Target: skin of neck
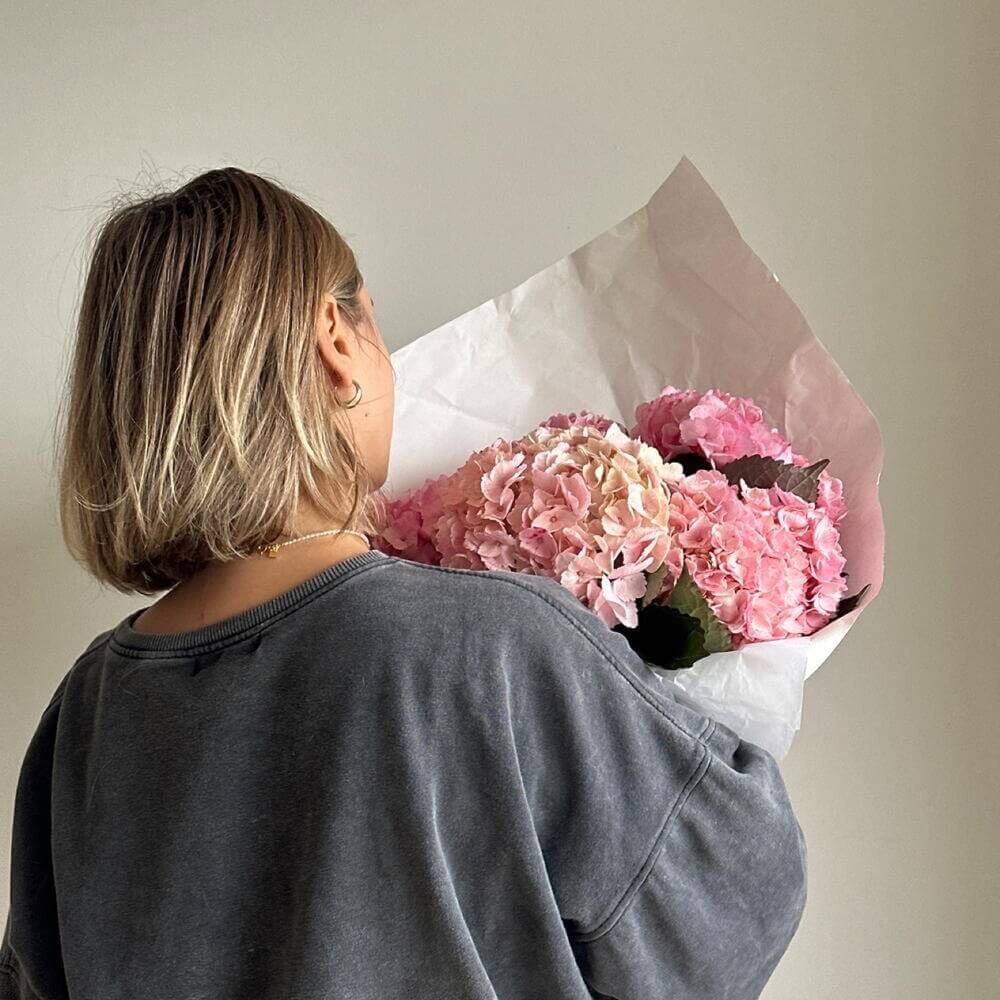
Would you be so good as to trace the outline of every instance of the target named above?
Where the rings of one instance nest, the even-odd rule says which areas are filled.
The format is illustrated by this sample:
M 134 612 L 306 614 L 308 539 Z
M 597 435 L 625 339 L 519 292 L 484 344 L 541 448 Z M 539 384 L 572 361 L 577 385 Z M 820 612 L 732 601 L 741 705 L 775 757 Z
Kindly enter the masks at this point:
M 172 632 L 196 629 L 249 609 L 291 589 L 340 561 L 370 551 L 371 547 L 365 539 L 352 534 L 336 535 L 331 534 L 310 538 L 279 548 L 276 558 L 256 553 L 239 559 L 210 563 L 188 579 L 176 585 L 141 615 L 135 624 L 141 630 L 152 632 Z M 292 530 L 284 534 L 278 541 L 340 526 L 308 515 L 296 520 Z

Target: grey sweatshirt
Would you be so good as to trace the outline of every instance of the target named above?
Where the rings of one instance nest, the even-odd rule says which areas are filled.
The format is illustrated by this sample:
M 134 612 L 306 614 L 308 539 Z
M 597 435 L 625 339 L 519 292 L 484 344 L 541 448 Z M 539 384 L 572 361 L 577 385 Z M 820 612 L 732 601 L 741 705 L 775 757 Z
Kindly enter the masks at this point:
M 629 645 L 553 580 L 529 575 L 430 567 L 372 550 L 335 564 L 286 593 L 218 623 L 180 634 L 143 634 L 130 627 L 142 608 L 93 640 L 57 686 L 24 755 L 15 795 L 10 906 L 0 950 L 0 1000 L 582 1000 L 743 1000 L 758 996 L 800 922 L 806 891 L 804 840 L 772 756 L 674 700 Z

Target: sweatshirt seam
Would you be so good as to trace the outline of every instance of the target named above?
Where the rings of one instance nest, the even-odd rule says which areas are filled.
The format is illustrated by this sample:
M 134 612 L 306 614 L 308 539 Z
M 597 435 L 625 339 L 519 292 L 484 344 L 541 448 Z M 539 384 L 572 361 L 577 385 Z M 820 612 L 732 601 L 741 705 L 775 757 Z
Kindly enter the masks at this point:
M 624 891 L 612 906 L 610 911 L 590 928 L 572 932 L 573 939 L 582 943 L 593 943 L 610 933 L 628 911 L 644 885 L 648 880 L 665 845 L 667 839 L 679 814 L 708 771 L 712 761 L 708 741 L 714 733 L 717 724 L 711 719 L 705 729 L 702 744 L 702 751 L 690 775 L 666 815 L 651 849 L 634 877 Z
M 511 584 L 540 598 L 557 611 L 579 634 L 585 638 L 602 657 L 642 700 L 646 702 L 670 724 L 686 736 L 698 743 L 703 743 L 709 736 L 708 729 L 713 724 L 710 719 L 696 735 L 671 717 L 659 703 L 643 688 L 639 685 L 628 669 L 621 664 L 588 632 L 563 608 L 550 599 L 547 595 L 526 585 L 519 580 L 517 573 L 509 572 L 509 576 L 491 575 L 498 571 L 481 571 L 415 563 L 414 565 L 427 569 L 458 574 L 474 573 L 484 578 Z
M 642 866 L 621 895 L 617 899 L 609 914 L 591 928 L 570 933 L 574 940 L 585 942 L 597 940 L 611 930 L 625 912 L 652 870 L 675 818 L 691 793 L 707 772 L 711 759 L 709 741 L 717 730 L 717 721 L 708 717 L 697 734 L 691 732 L 671 717 L 611 654 L 564 609 L 539 590 L 534 589 L 518 578 L 518 574 L 454 568 L 428 564 L 413 564 L 423 569 L 459 574 L 474 574 L 484 579 L 492 579 L 513 585 L 540 598 L 553 608 L 581 635 L 586 639 L 601 656 L 630 687 L 671 725 L 703 748 L 687 781 L 671 807 Z
M 113 633 L 108 640 L 108 644 L 118 655 L 132 659 L 173 659 L 206 654 L 222 650 L 251 638 L 333 590 L 339 585 L 366 571 L 378 568 L 388 568 L 390 563 L 379 561 L 365 563 L 334 578 L 285 607 L 279 609 L 265 619 L 251 624 L 232 635 L 198 644 L 170 649 L 147 649 L 122 645 L 115 640 Z

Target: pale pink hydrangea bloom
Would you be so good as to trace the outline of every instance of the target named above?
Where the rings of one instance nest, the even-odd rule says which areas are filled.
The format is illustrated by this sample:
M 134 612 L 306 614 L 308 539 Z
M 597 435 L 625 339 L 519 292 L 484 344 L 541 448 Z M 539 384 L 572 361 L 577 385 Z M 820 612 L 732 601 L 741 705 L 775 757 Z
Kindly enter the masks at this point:
M 626 436 L 619 425 L 610 422 L 604 433 L 591 423 L 572 423 L 564 428 L 543 425 L 515 442 L 499 438 L 474 454 L 453 474 L 439 479 L 432 493 L 433 515 L 407 507 L 393 512 L 407 523 L 392 539 L 411 546 L 424 535 L 444 566 L 530 573 L 554 578 L 609 625 L 637 625 L 637 600 L 646 592 L 646 574 L 666 565 L 679 575 L 683 556 L 673 541 L 669 527 L 670 487 L 683 476 L 680 465 L 663 462 L 656 449 Z
M 841 574 L 845 561 L 839 543 L 839 533 L 826 513 L 810 502 L 775 487 L 770 489 L 750 488 L 742 494 L 717 470 L 702 470 L 684 478 L 672 490 L 670 524 L 683 551 L 688 570 L 711 607 L 732 634 L 735 648 L 747 643 L 812 633 L 830 620 L 847 586 Z M 657 600 L 666 600 L 677 577 L 670 577 Z

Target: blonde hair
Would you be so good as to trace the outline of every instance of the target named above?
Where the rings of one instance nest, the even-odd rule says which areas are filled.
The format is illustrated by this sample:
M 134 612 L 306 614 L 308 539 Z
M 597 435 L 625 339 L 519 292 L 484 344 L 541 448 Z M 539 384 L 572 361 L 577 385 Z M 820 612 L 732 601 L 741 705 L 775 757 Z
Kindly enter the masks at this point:
M 100 224 L 85 281 L 55 447 L 62 533 L 70 553 L 101 581 L 125 593 L 151 594 L 183 581 L 208 562 L 242 557 L 288 532 L 302 492 L 320 513 L 347 529 L 375 535 L 384 524 L 385 505 L 357 451 L 355 439 L 315 344 L 315 323 L 324 293 L 330 292 L 359 336 L 369 319 L 359 294 L 364 282 L 353 252 L 330 221 L 271 179 L 232 166 L 203 172 L 178 188 L 115 206 Z

